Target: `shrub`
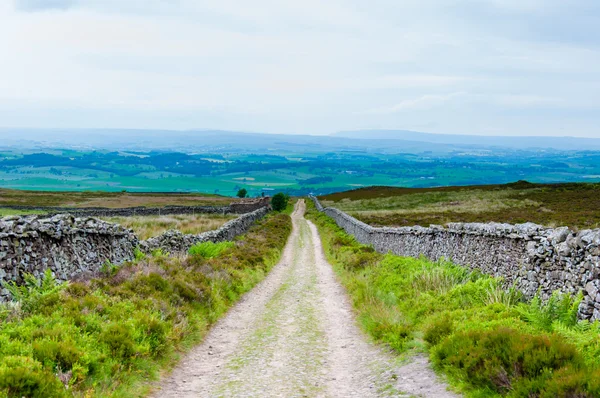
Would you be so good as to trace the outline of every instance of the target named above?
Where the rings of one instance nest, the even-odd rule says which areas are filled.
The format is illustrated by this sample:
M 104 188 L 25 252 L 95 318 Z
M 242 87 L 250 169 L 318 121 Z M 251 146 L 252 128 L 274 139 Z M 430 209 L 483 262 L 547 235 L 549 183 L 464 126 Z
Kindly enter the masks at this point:
M 0 364 L 0 395 L 4 394 L 9 397 L 29 397 L 33 398 L 60 397 L 67 397 L 66 392 L 62 384 L 54 375 L 51 371 L 44 370 L 41 363 L 31 358 L 22 356 L 8 356 L 3 358 Z
M 446 315 L 433 321 L 429 326 L 424 329 L 424 335 L 423 339 L 431 346 L 435 346 L 444 338 L 450 335 L 454 330 L 454 325 L 452 320 L 450 316 Z
M 124 325 L 115 323 L 108 326 L 100 335 L 98 341 L 103 344 L 107 345 L 115 359 L 128 359 L 135 354 L 135 344 L 132 332 L 130 328 Z
M 446 370 L 449 374 L 467 381 L 472 385 L 481 388 L 488 388 L 499 393 L 506 393 L 514 389 L 521 383 L 530 384 L 534 382 L 543 384 L 544 380 L 548 378 L 548 372 L 556 371 L 569 367 L 580 369 L 583 362 L 573 345 L 565 342 L 558 335 L 533 335 L 504 327 L 494 330 L 477 330 L 458 332 L 443 340 L 433 351 L 433 361 L 435 365 Z
M 33 343 L 33 357 L 43 364 L 48 365 L 53 369 L 70 370 L 77 361 L 81 355 L 81 352 L 74 346 L 72 342 L 63 341 L 59 342 L 51 340 L 41 340 Z
M 244 198 L 247 197 L 248 193 L 246 189 L 244 188 L 240 189 L 239 189 L 236 195 L 236 196 L 240 198 Z
M 286 209 L 288 204 L 289 198 L 289 196 L 288 196 L 283 193 L 277 193 L 272 197 L 271 201 L 271 205 L 274 211 L 282 211 Z

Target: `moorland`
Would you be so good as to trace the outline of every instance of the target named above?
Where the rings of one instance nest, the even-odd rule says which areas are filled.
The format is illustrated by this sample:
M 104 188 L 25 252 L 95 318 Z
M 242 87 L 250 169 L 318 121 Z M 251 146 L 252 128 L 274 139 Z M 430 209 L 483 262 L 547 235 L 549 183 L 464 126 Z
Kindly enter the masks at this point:
M 547 226 L 568 226 L 575 229 L 599 228 L 600 224 L 600 184 L 572 183 L 546 184 L 536 184 L 525 181 L 499 185 L 471 186 L 456 186 L 413 189 L 409 188 L 377 187 L 365 188 L 321 196 L 323 206 L 332 206 L 349 213 L 362 221 L 375 226 L 410 226 L 417 225 L 428 226 L 432 224 L 442 225 L 451 222 L 488 222 L 519 223 L 532 222 Z

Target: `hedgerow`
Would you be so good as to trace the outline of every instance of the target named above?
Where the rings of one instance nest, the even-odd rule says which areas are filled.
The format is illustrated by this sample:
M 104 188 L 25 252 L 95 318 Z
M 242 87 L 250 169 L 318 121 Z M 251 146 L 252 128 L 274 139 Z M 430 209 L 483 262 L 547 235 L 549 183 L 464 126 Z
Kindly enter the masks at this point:
M 29 277 L 26 288 L 10 287 L 17 301 L 4 305 L 0 311 L 0 397 L 126 396 L 141 395 L 147 388 L 145 381 L 156 376 L 159 370 L 175 362 L 179 353 L 201 339 L 206 331 L 240 296 L 261 280 L 278 259 L 291 230 L 290 216 L 279 214 L 266 217 L 236 241 L 218 245 L 218 250 L 202 251 L 184 258 L 170 257 L 161 252 L 148 256 L 137 256 L 136 260 L 119 267 L 108 267 L 100 278 L 58 285 L 50 273 L 40 282 Z
M 527 302 L 515 289 L 506 289 L 501 280 L 446 262 L 379 254 L 371 248 L 360 244 L 338 227 L 332 219 L 314 209 L 313 204 L 309 203 L 307 216 L 317 223 L 321 233 L 324 250 L 350 295 L 362 326 L 375 340 L 388 345 L 402 355 L 410 355 L 417 352 L 428 352 L 435 368 L 445 374 L 452 385 L 469 396 L 554 397 L 600 397 L 600 324 L 576 320 L 577 309 L 582 296 L 572 297 L 556 293 L 545 303 L 537 297 Z

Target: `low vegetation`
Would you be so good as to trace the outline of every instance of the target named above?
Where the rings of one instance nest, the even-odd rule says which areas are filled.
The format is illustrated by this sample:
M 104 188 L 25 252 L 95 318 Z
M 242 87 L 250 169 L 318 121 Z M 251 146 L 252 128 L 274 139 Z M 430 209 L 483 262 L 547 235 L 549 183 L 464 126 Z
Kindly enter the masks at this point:
M 573 297 L 556 294 L 545 304 L 538 297 L 528 302 L 514 289 L 505 290 L 501 280 L 446 262 L 431 262 L 424 258 L 418 259 L 378 254 L 372 247 L 359 244 L 342 230 L 327 216 L 317 212 L 310 203 L 308 217 L 315 221 L 321 232 L 325 252 L 351 297 L 363 328 L 376 340 L 389 346 L 403 355 L 424 352 L 428 353 L 435 368 L 445 374 L 454 387 L 472 397 L 595 397 L 600 395 L 600 327 L 599 323 L 579 322 L 576 315 L 581 296 Z
M 513 184 L 500 185 L 411 189 L 407 188 L 379 187 L 366 188 L 324 196 L 321 203 L 325 206 L 332 206 L 349 213 L 362 221 L 375 226 L 403 226 L 441 224 L 452 222 L 498 222 L 517 223 L 532 222 L 549 226 L 567 226 L 577 229 L 600 228 L 600 184 L 569 183 L 561 184 L 534 184 L 521 181 Z
M 141 206 L 152 207 L 158 207 L 171 205 L 192 206 L 225 206 L 236 199 L 209 194 L 159 193 L 104 192 L 99 191 L 65 192 L 59 191 L 27 191 L 7 189 L 0 189 L 0 207 L 5 206 L 59 207 L 97 207 L 120 208 Z
M 237 217 L 238 215 L 202 214 L 196 215 L 177 215 L 155 216 L 144 216 L 114 217 L 102 218 L 107 221 L 117 223 L 125 227 L 133 230 L 140 239 L 147 239 L 159 235 L 164 232 L 171 229 L 175 229 L 187 234 L 196 234 L 216 229 L 228 221 Z
M 0 397 L 141 396 L 148 387 L 146 381 L 156 376 L 160 369 L 172 365 L 177 359 L 179 353 L 200 340 L 207 330 L 240 296 L 261 280 L 278 259 L 291 230 L 291 220 L 286 214 L 273 214 L 257 222 L 248 233 L 232 242 L 215 244 L 207 243 L 193 247 L 188 257 L 169 257 L 159 251 L 148 257 L 137 251 L 135 261 L 119 266 L 108 265 L 103 268 L 104 276 L 91 280 L 58 284 L 48 272 L 41 282 L 29 276 L 24 286 L 7 285 L 16 300 L 0 306 Z
M 7 208 L 1 208 L 0 206 L 0 217 L 13 216 L 24 216 L 29 215 L 44 214 L 44 213 L 40 211 L 30 210 L 19 210 Z

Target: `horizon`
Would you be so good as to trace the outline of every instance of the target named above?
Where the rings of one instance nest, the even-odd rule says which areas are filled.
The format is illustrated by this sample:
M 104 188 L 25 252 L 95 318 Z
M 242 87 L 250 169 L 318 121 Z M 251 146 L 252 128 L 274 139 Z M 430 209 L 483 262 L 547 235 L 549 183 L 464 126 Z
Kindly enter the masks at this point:
M 461 133 L 418 131 L 399 128 L 361 128 L 344 130 L 340 130 L 324 133 L 317 133 L 301 132 L 287 133 L 263 131 L 255 131 L 233 130 L 218 128 L 137 128 L 112 127 L 108 128 L 104 127 L 38 127 L 16 126 L 0 126 L 0 133 L 4 130 L 14 130 L 45 131 L 57 130 L 62 132 L 93 131 L 114 132 L 118 131 L 145 132 L 157 132 L 161 131 L 186 133 L 219 131 L 222 132 L 240 134 L 279 135 L 322 137 L 336 137 L 337 134 L 345 133 L 374 131 L 381 132 L 393 132 L 412 133 L 430 135 L 499 138 L 571 138 L 594 139 L 600 139 L 600 133 L 596 136 L 574 135 L 546 135 L 542 132 L 539 134 L 523 135 L 521 134 L 491 135 L 472 133 Z M 405 138 L 397 138 L 400 140 L 405 140 Z M 356 139 L 364 139 L 362 138 L 356 137 Z

